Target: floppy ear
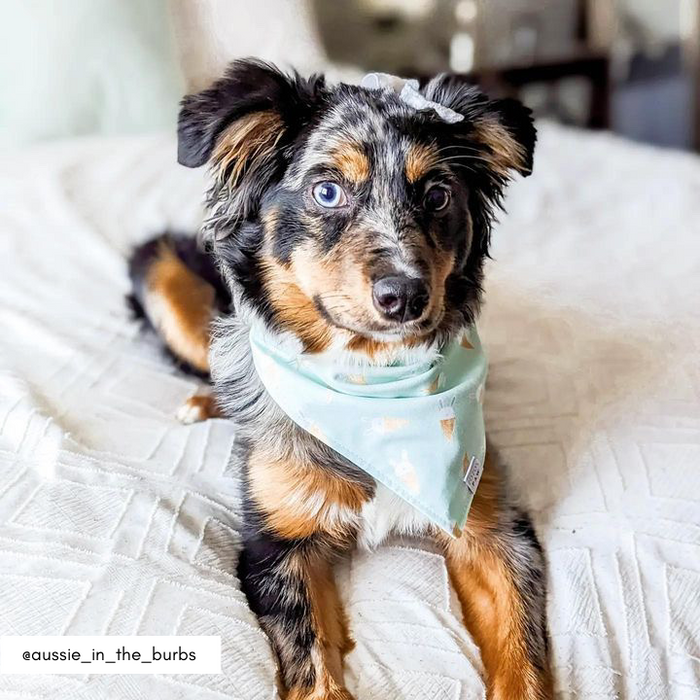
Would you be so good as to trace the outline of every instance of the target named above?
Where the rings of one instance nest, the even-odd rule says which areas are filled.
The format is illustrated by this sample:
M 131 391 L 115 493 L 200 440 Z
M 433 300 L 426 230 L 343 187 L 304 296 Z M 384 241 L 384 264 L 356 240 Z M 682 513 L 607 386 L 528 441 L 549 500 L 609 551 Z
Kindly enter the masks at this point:
M 222 240 L 235 231 L 240 223 L 255 215 L 264 192 L 285 170 L 285 149 L 312 118 L 325 96 L 323 77 L 313 76 L 307 80 L 295 75 L 287 76 L 271 65 L 255 60 L 240 60 L 232 63 L 223 77 L 211 87 L 199 93 L 187 96 L 182 101 L 178 124 L 178 162 L 189 167 L 197 167 L 210 162 L 213 180 L 208 196 L 208 203 L 213 216 L 204 223 L 201 234 L 205 241 Z
M 198 167 L 213 158 L 224 159 L 235 171 L 238 176 L 255 161 L 259 161 L 269 154 L 281 140 L 299 128 L 304 122 L 324 87 L 323 78 L 316 76 L 304 81 L 298 75 L 287 76 L 271 65 L 260 61 L 249 59 L 232 62 L 223 77 L 211 87 L 199 93 L 187 96 L 182 100 L 178 123 L 178 162 L 188 167 Z
M 423 89 L 424 95 L 430 100 L 450 108 L 465 117 L 464 121 L 455 124 L 453 129 L 481 145 L 492 169 L 502 177 L 508 177 L 513 170 L 527 177 L 532 171 L 536 133 L 530 109 L 514 99 L 503 99 L 491 100 L 476 87 L 458 75 L 442 74 L 431 80 Z

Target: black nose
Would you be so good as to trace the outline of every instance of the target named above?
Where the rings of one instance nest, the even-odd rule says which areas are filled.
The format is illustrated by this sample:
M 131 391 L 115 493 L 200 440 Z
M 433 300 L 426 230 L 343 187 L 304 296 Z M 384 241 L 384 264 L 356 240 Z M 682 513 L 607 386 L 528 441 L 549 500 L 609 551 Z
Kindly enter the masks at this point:
M 429 294 L 426 286 L 421 279 L 398 276 L 389 276 L 377 280 L 373 286 L 373 299 L 375 307 L 388 319 L 403 322 L 414 320 L 420 317 L 429 302 Z

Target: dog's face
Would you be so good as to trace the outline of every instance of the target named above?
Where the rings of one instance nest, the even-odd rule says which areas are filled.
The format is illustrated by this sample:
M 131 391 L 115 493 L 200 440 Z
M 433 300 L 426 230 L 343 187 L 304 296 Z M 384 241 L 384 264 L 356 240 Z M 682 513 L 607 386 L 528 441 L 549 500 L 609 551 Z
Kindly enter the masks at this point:
M 248 61 L 235 63 L 224 78 L 207 91 L 184 99 L 180 120 L 179 161 L 191 167 L 211 162 L 214 182 L 209 195 L 210 225 L 222 271 L 269 322 L 296 333 L 310 351 L 322 350 L 341 334 L 351 349 L 369 349 L 381 343 L 414 343 L 450 333 L 473 321 L 480 298 L 483 259 L 487 250 L 492 213 L 512 172 L 530 173 L 535 136 L 529 112 L 514 101 L 492 101 L 453 75 L 436 78 L 422 89 L 427 98 L 463 114 L 465 120 L 451 125 L 431 110 L 416 111 L 394 93 L 344 85 L 328 88 L 321 78 L 288 78 L 269 66 Z

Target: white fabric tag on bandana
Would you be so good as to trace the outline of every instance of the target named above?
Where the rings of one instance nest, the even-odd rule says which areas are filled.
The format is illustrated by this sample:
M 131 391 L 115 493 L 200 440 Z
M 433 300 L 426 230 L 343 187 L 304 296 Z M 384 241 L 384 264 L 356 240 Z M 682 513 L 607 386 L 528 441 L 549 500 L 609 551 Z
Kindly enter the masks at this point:
M 398 93 L 401 100 L 416 110 L 423 110 L 428 109 L 432 110 L 444 121 L 451 124 L 459 122 L 464 120 L 464 116 L 451 109 L 430 100 L 420 93 L 418 79 L 405 79 L 385 73 L 370 73 L 365 75 L 360 83 L 361 87 L 372 90 L 392 90 Z
M 483 462 L 474 454 L 470 459 L 463 481 L 468 487 L 472 494 L 475 494 L 477 488 L 480 481 L 483 470 Z

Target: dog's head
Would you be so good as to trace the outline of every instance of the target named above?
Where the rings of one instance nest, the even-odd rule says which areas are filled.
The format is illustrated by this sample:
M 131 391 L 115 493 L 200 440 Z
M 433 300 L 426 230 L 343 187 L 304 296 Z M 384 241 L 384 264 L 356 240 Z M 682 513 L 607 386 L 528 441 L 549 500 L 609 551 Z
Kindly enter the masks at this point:
M 417 111 L 391 92 L 346 85 L 328 86 L 321 77 L 286 76 L 271 66 L 256 61 L 239 61 L 211 88 L 183 99 L 179 123 L 179 162 L 192 168 L 209 162 L 214 180 L 208 196 L 210 216 L 206 225 L 224 275 L 269 323 L 296 333 L 310 351 L 321 351 L 339 336 L 352 348 L 368 350 L 382 343 L 413 344 L 453 332 L 473 321 L 480 301 L 483 260 L 487 256 L 491 221 L 505 184 L 513 173 L 530 173 L 536 135 L 529 110 L 513 100 L 491 100 L 459 76 L 437 76 L 420 90 L 428 98 L 465 116 L 459 123 L 446 123 L 431 109 Z

